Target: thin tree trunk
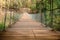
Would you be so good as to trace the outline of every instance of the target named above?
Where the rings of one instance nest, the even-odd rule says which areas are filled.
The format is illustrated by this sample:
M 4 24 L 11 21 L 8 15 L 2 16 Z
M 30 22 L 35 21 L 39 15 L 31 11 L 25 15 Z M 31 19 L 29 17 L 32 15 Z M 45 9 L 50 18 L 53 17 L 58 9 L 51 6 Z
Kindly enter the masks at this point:
M 50 9 L 51 7 L 50 15 L 51 13 L 51 27 L 53 27 L 53 9 L 52 11 L 53 7 L 53 0 L 51 0 Z
M 7 10 L 5 10 L 4 22 L 4 27 L 3 31 L 5 31 L 6 25 L 6 20 L 7 14 Z
M 45 24 L 46 26 L 44 27 L 47 27 L 47 19 L 46 10 L 44 9 L 44 13 Z M 44 8 L 47 8 L 46 7 L 46 2 L 44 6 Z

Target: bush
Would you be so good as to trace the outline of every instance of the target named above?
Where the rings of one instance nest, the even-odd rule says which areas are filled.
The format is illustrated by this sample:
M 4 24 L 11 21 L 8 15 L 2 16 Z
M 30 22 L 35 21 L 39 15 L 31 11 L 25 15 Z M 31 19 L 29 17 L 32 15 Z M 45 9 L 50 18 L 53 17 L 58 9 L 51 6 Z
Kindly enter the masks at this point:
M 60 18 L 58 17 L 59 18 L 55 18 L 55 23 L 53 24 L 54 30 L 60 31 Z
M 2 23 L 0 23 L 0 30 L 1 32 L 4 28 L 4 24 Z

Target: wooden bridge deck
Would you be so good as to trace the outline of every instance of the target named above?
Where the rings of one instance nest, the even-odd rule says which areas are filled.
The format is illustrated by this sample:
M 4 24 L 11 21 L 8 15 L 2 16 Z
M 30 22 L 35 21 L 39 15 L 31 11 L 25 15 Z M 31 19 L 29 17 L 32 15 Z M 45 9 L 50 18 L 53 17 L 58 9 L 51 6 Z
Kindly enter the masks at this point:
M 23 14 L 21 19 L 16 23 L 9 28 L 5 30 L 7 31 L 5 32 L 1 32 L 0 35 L 0 40 L 60 40 L 60 34 L 57 32 L 53 32 L 51 31 L 47 28 L 40 24 L 42 23 L 38 22 L 37 22 L 31 19 L 28 15 L 29 14 Z

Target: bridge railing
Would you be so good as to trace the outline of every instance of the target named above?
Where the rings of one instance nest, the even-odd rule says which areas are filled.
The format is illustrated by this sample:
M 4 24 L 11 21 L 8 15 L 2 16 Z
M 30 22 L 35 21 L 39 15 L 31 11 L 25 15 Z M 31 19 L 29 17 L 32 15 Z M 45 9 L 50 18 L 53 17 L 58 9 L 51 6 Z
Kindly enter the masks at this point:
M 0 30 L 3 31 L 1 30 L 6 30 L 6 28 L 11 27 L 11 25 L 15 23 L 19 18 L 19 14 L 20 15 L 17 11 L 13 10 L 6 9 L 2 8 L 0 14 L 1 14 L 0 17 Z
M 60 22 L 60 17 L 59 19 L 60 15 L 60 8 L 56 7 L 58 8 L 54 8 L 54 1 L 52 0 L 50 0 L 50 4 L 49 5 L 50 9 L 48 10 L 46 9 L 47 5 L 46 7 L 47 4 L 43 4 L 45 5 L 41 4 L 39 5 L 43 6 L 43 12 L 41 12 L 42 11 L 40 7 L 40 9 L 41 20 L 41 22 L 45 24 L 47 28 L 49 26 L 50 27 L 54 30 L 60 30 L 60 24 L 59 26 Z

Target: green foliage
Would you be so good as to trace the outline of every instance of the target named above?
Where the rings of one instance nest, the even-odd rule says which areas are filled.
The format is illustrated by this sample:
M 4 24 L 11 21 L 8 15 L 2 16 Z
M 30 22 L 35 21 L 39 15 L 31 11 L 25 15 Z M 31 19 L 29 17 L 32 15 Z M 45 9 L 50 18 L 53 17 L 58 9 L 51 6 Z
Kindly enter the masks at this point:
M 4 28 L 4 24 L 2 23 L 0 23 L 0 30 L 1 32 Z
M 60 18 L 56 18 L 58 19 L 55 18 L 55 22 L 53 25 L 54 29 L 60 31 Z
M 60 9 L 60 0 L 53 0 L 53 8 L 52 7 L 51 3 L 52 1 L 50 3 L 50 0 L 42 0 L 44 1 L 40 0 L 42 1 L 36 3 L 38 12 L 40 9 L 42 14 L 43 12 L 44 14 L 45 18 L 44 16 L 46 25 L 50 26 L 51 28 L 51 25 L 53 29 L 56 30 L 60 31 L 60 11 L 57 9 Z M 53 13 L 52 14 L 51 12 L 52 8 L 53 9 Z M 50 21 L 53 20 L 53 22 Z M 52 15 L 51 17 L 51 13 Z M 51 24 L 52 22 L 52 26 Z
M 54 18 L 52 19 L 54 19 L 53 24 L 54 29 L 60 31 L 60 14 L 59 16 L 60 13 L 58 11 L 60 10 L 55 10 L 54 14 Z
M 18 2 L 10 1 L 10 3 L 6 3 L 6 7 L 10 9 L 19 9 L 20 7 L 18 3 L 20 2 L 16 1 Z
M 30 8 L 33 10 L 36 10 L 36 4 L 32 4 Z

